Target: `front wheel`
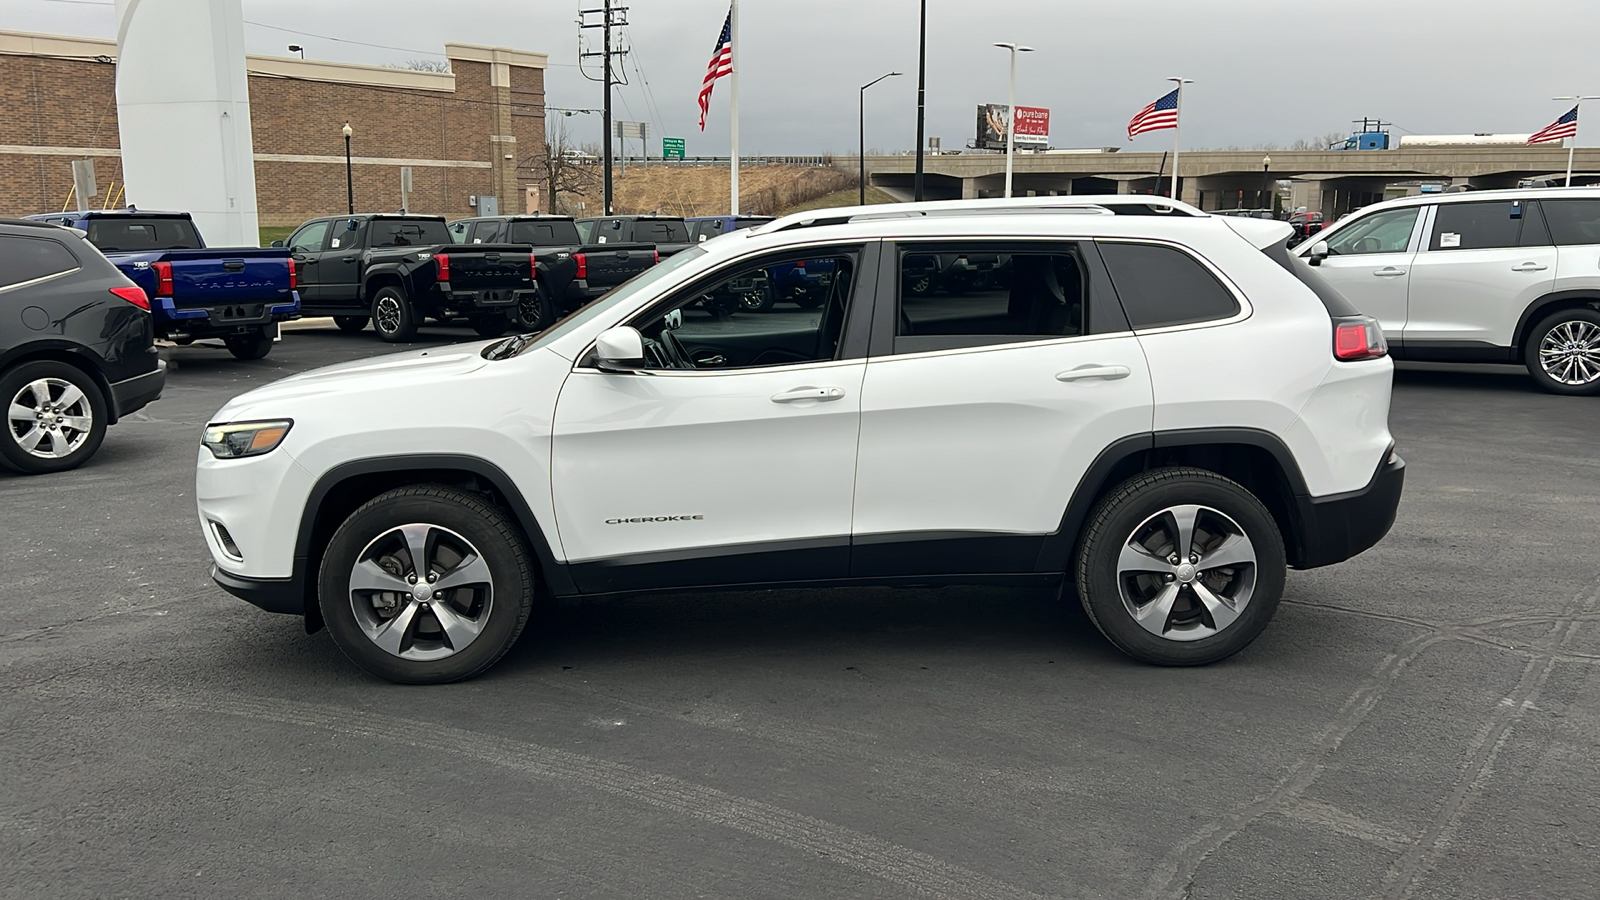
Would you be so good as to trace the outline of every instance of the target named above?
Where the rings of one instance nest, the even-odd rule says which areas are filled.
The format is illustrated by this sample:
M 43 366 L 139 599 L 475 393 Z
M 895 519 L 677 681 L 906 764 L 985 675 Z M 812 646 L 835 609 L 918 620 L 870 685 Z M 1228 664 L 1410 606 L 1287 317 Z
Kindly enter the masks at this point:
M 272 338 L 264 331 L 258 330 L 247 334 L 224 337 L 224 343 L 229 352 L 236 358 L 242 360 L 256 360 L 261 359 L 268 355 L 272 347 Z
M 1600 395 L 1600 312 L 1587 307 L 1557 311 L 1540 322 L 1531 333 L 1525 352 L 1525 363 L 1530 373 L 1543 390 L 1553 393 L 1571 395 Z
M 80 370 L 57 360 L 25 363 L 0 376 L 0 401 L 7 402 L 6 433 L 0 437 L 0 460 L 25 474 L 40 474 L 74 469 L 92 456 L 103 441 L 109 409 L 96 382 Z
M 1204 665 L 1227 658 L 1247 646 L 1268 624 L 1280 599 L 1286 576 L 1286 554 L 1278 526 L 1262 503 L 1241 485 L 1214 473 L 1192 468 L 1164 468 L 1136 475 L 1115 488 L 1090 514 L 1076 562 L 1077 589 L 1085 609 L 1102 633 L 1123 652 L 1146 663 L 1168 666 Z
M 371 319 L 378 334 L 385 342 L 408 342 L 415 338 L 418 326 L 418 317 L 411 303 L 403 291 L 396 287 L 391 286 L 380 289 L 373 298 Z
M 356 664 L 373 675 L 398 683 L 427 684 L 451 682 L 473 677 L 490 667 L 512 646 L 529 619 L 535 585 L 534 564 L 522 536 L 508 515 L 479 496 L 437 485 L 419 485 L 388 491 L 362 505 L 342 523 L 329 542 L 320 570 L 317 593 L 321 612 L 335 643 Z

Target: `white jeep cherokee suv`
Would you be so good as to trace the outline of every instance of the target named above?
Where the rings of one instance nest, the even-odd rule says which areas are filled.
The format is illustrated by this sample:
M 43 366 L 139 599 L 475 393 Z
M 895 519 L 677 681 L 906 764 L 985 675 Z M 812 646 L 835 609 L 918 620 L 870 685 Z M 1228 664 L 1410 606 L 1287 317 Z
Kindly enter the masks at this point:
M 479 674 L 508 650 L 528 620 L 536 594 L 567 597 L 676 589 L 958 582 L 1071 584 L 1103 634 L 1133 658 L 1164 665 L 1208 664 L 1241 650 L 1268 624 L 1285 585 L 1285 569 L 1337 563 L 1375 544 L 1392 526 L 1404 477 L 1387 425 L 1393 371 L 1379 330 L 1287 254 L 1285 223 L 1208 216 L 1183 204 L 1137 196 L 914 204 L 808 212 L 707 242 L 675 255 L 543 333 L 376 358 L 300 374 L 237 397 L 207 426 L 197 468 L 198 510 L 219 585 L 264 609 L 303 616 L 312 632 L 325 623 L 341 649 L 368 672 L 399 682 L 444 682 Z M 799 260 L 831 275 L 823 305 L 716 317 L 705 298 Z M 985 255 L 997 264 L 953 293 L 905 290 L 930 255 Z
M 1430 361 L 1522 363 L 1545 391 L 1566 394 L 1600 395 L 1600 188 L 1548 188 L 1415 196 L 1373 205 L 1338 223 L 1294 250 L 1355 306 L 1380 321 L 1395 359 Z

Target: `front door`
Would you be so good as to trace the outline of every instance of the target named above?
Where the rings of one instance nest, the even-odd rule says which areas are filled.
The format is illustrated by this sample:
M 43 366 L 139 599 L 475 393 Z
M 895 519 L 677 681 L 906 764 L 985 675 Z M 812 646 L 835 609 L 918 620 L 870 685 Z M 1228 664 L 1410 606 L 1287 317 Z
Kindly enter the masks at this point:
M 1417 254 L 1410 280 L 1409 313 L 1403 340 L 1406 355 L 1448 359 L 1463 354 L 1491 353 L 1514 346 L 1516 326 L 1524 309 L 1553 288 L 1558 254 L 1536 205 L 1514 200 L 1438 204 L 1425 252 Z
M 1378 319 L 1389 341 L 1399 344 L 1408 316 L 1408 284 L 1419 238 L 1414 239 L 1424 207 L 1414 206 L 1376 212 L 1354 220 L 1334 233 L 1328 240 L 1329 254 L 1318 268 L 1320 274 L 1361 312 Z
M 358 219 L 337 219 L 331 223 L 328 237 L 318 265 L 322 288 L 322 306 L 348 308 L 351 313 L 365 312 L 367 300 L 362 297 L 359 281 L 367 220 Z
M 779 257 L 730 264 L 629 321 L 646 336 L 647 367 L 636 373 L 603 372 L 581 359 L 559 396 L 554 423 L 552 483 L 560 542 L 581 590 L 595 592 L 707 584 L 800 581 L 846 575 L 864 360 L 842 338 L 848 303 L 871 302 L 871 280 L 854 278 L 858 271 L 872 272 L 870 247 L 814 247 Z M 714 298 L 754 281 L 774 266 L 794 263 L 792 258 L 832 259 L 842 270 L 826 303 L 815 309 L 787 307 L 728 315 Z
M 321 254 L 330 223 L 326 220 L 308 222 L 293 233 L 286 244 L 296 265 L 297 289 L 304 304 L 310 306 L 318 302 L 322 297 Z

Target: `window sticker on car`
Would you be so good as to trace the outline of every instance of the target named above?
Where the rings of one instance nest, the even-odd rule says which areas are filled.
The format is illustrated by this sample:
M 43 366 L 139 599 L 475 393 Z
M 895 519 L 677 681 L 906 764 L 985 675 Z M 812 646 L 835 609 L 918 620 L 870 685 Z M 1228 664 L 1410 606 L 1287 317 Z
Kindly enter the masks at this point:
M 1440 235 L 1440 248 L 1451 248 L 1460 247 L 1461 243 L 1461 235 L 1458 233 L 1447 232 Z

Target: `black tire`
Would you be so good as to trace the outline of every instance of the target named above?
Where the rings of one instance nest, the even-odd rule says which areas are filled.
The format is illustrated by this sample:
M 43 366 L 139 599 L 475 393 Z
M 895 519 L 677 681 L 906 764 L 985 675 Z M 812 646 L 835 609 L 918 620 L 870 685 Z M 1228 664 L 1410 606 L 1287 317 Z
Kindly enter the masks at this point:
M 334 322 L 340 331 L 346 333 L 358 333 L 365 329 L 369 321 L 369 316 L 334 316 Z
M 1287 565 L 1282 536 L 1271 514 L 1254 495 L 1237 483 L 1209 471 L 1173 467 L 1138 474 L 1119 485 L 1097 504 L 1089 517 L 1078 552 L 1075 569 L 1077 592 L 1088 615 L 1109 641 L 1131 657 L 1147 663 L 1166 666 L 1192 666 L 1213 663 L 1237 653 L 1257 637 L 1271 619 L 1282 595 Z M 1208 542 L 1198 564 L 1172 568 L 1181 574 L 1120 575 L 1122 549 L 1147 534 L 1139 544 L 1149 552 L 1149 541 L 1172 535 L 1177 519 L 1166 517 L 1165 511 L 1196 506 L 1203 508 L 1192 526 L 1191 551 Z M 1212 543 L 1235 528 L 1247 539 L 1253 564 L 1205 568 L 1206 555 L 1218 556 L 1228 544 Z M 1196 591 L 1241 602 L 1237 617 L 1220 626 Z M 1174 592 L 1162 615 L 1156 599 L 1134 606 L 1139 597 L 1164 597 L 1168 589 Z M 1135 618 L 1134 608 L 1147 613 L 1148 628 Z M 1145 556 L 1164 566 L 1171 560 Z
M 1578 396 L 1600 395 L 1600 313 L 1588 306 L 1558 311 L 1541 320 L 1530 333 L 1524 352 L 1524 362 L 1530 374 L 1542 389 L 1550 393 Z
M 483 337 L 490 338 L 502 336 L 513 327 L 513 320 L 509 314 L 492 314 L 494 315 L 474 317 L 470 323 L 475 333 Z
M 415 338 L 420 318 L 405 293 L 399 287 L 389 286 L 378 290 L 373 297 L 371 319 L 375 330 L 385 342 L 409 342 Z
M 517 327 L 527 332 L 539 332 L 551 326 L 557 317 L 553 302 L 542 285 L 536 284 L 534 291 L 522 295 L 519 299 L 514 321 Z
M 762 312 L 769 311 L 774 306 L 776 301 L 775 294 L 770 285 L 765 286 L 749 291 L 737 294 L 737 310 L 744 312 Z
M 12 419 L 9 412 L 4 420 L 5 433 L 0 435 L 0 459 L 10 467 L 25 474 L 40 474 L 70 470 L 79 466 L 92 457 L 103 441 L 110 409 L 103 394 L 93 379 L 81 370 L 62 362 L 47 360 L 23 363 L 0 376 L 0 408 L 10 409 L 13 404 L 36 409 L 42 406 L 46 416 L 64 415 L 66 420 Z M 27 447 L 31 441 L 35 450 L 42 444 L 60 445 L 61 456 L 38 455 Z M 43 383 L 48 398 L 40 398 L 30 386 Z M 73 426 L 87 423 L 87 429 Z
M 798 306 L 808 310 L 818 308 L 825 300 L 828 293 L 827 289 L 809 285 L 798 290 L 793 299 Z
M 373 675 L 397 683 L 434 685 L 475 677 L 500 659 L 516 641 L 530 617 L 536 582 L 533 558 L 514 520 L 479 496 L 436 485 L 418 485 L 388 491 L 362 505 L 341 524 L 327 545 L 319 573 L 318 595 L 321 614 L 335 643 L 358 666 Z M 425 556 L 432 550 L 451 554 L 462 538 L 485 564 L 491 580 L 486 588 L 458 589 L 442 602 L 436 595 L 423 601 L 406 594 L 363 591 L 358 600 L 351 592 L 352 573 L 364 552 L 401 584 L 410 567 L 403 537 L 392 537 L 401 526 L 428 525 Z M 412 611 L 399 639 L 401 652 L 428 654 L 449 650 L 449 654 L 435 659 L 406 659 L 379 646 L 366 630 L 397 621 L 408 609 Z M 477 623 L 479 630 L 460 649 L 450 649 L 447 631 L 432 607 L 448 604 L 455 620 Z M 386 599 L 394 603 L 394 613 L 385 620 L 381 606 Z M 456 560 L 464 571 L 469 556 Z
M 923 297 L 935 293 L 935 278 L 931 275 L 922 275 L 904 279 L 904 287 L 906 295 L 914 297 Z
M 273 342 L 270 336 L 263 330 L 258 330 L 247 334 L 224 337 L 224 343 L 229 352 L 236 358 L 242 360 L 257 360 L 266 357 L 271 351 Z

